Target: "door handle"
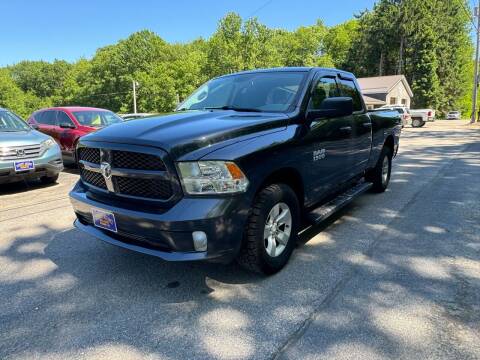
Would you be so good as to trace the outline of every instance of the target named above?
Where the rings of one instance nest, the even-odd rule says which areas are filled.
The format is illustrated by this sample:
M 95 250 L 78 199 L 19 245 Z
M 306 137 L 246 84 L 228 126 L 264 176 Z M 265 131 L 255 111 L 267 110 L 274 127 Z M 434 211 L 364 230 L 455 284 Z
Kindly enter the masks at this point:
M 365 122 L 364 124 L 363 122 L 363 126 L 369 128 L 373 125 L 369 122 Z
M 341 126 L 340 131 L 345 132 L 350 132 L 352 131 L 352 127 L 350 126 L 344 126 L 346 127 L 342 127 Z

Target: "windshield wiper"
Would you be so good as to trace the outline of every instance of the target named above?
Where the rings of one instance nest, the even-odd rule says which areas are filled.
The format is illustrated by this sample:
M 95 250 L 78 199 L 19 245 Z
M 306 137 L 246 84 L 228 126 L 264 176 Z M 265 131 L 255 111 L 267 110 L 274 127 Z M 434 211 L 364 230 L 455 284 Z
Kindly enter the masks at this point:
M 230 106 L 224 106 L 220 107 L 205 107 L 204 110 L 231 110 L 239 112 L 262 112 L 262 110 L 254 108 L 245 108 Z

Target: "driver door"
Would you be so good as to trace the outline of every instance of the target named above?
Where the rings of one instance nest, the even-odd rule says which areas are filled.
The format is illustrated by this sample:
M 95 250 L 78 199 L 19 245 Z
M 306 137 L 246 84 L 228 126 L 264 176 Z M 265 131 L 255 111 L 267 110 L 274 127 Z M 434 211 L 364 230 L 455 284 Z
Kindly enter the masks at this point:
M 316 118 L 311 121 L 305 137 L 303 139 L 303 146 L 307 158 L 303 166 L 309 193 L 311 194 L 314 201 L 318 201 L 335 189 L 343 182 L 347 180 L 348 174 L 351 164 L 353 129 L 352 116 L 341 116 L 343 117 L 323 118 Z M 340 96 L 335 75 L 320 75 L 315 81 L 311 94 L 308 106 L 308 110 L 320 110 L 321 103 L 327 98 L 336 97 Z

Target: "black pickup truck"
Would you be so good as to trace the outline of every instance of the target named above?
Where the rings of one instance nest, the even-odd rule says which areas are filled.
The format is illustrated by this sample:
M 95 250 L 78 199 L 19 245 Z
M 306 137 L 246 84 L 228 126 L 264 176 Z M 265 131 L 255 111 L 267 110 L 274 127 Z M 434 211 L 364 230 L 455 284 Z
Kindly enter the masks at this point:
M 397 112 L 367 112 L 356 80 L 353 74 L 333 69 L 315 68 L 278 68 L 243 72 L 219 77 L 207 82 L 182 103 L 173 114 L 117 124 L 80 138 L 77 151 L 81 178 L 69 194 L 77 217 L 76 228 L 112 244 L 172 261 L 206 260 L 228 262 L 235 259 L 248 269 L 269 274 L 280 270 L 287 262 L 293 251 L 298 233 L 304 225 L 321 221 L 368 189 L 382 193 L 389 184 L 392 159 L 398 150 L 401 122 Z

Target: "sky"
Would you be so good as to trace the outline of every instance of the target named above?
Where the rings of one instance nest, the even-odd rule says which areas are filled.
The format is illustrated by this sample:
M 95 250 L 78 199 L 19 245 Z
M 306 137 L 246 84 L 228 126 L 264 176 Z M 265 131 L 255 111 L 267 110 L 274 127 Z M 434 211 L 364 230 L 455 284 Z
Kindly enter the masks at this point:
M 226 0 L 222 1 L 206 0 L 177 0 L 173 1 L 135 0 L 131 1 L 113 0 L 0 0 L 0 66 L 10 65 L 23 60 L 42 60 L 51 61 L 55 59 L 74 61 L 82 57 L 91 58 L 97 48 L 112 44 L 138 30 L 147 29 L 153 31 L 168 42 L 187 42 L 200 37 L 208 38 L 215 30 L 218 22 L 226 13 L 233 11 L 238 13 L 244 18 L 255 16 L 268 27 L 292 30 L 298 27 L 313 24 L 319 19 L 329 26 L 348 20 L 363 10 L 372 8 L 375 0 Z

